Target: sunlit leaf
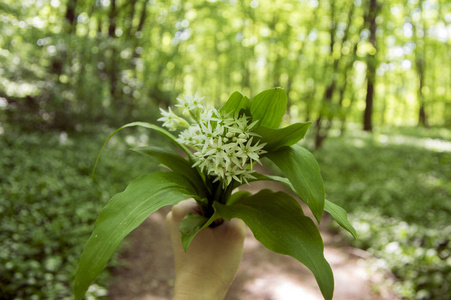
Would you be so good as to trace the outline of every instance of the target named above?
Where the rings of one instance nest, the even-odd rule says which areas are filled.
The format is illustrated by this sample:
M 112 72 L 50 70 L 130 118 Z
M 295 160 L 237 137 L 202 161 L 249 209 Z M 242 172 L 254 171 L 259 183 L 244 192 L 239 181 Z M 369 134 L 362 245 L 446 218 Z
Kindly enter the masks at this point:
M 287 102 L 287 98 L 285 92 L 282 88 L 275 88 L 263 91 L 255 96 L 252 100 L 250 110 L 254 121 L 259 120 L 258 126 L 263 126 L 271 128 L 278 128 L 286 111 Z
M 266 143 L 264 149 L 269 151 L 273 151 L 283 146 L 290 146 L 295 144 L 301 140 L 305 135 L 305 134 L 312 123 L 310 121 L 305 123 L 296 123 L 286 127 L 278 129 L 275 129 L 262 126 L 255 129 L 254 132 L 261 136 L 261 142 Z
M 187 147 L 177 141 L 176 137 L 166 130 L 158 126 L 149 123 L 143 122 L 133 122 L 125 125 L 121 127 L 116 130 L 107 138 L 97 156 L 94 167 L 91 174 L 91 177 L 94 177 L 94 173 L 100 157 L 102 151 L 105 147 L 108 142 L 116 133 L 125 128 L 131 127 L 135 127 L 137 126 L 152 129 L 162 134 L 168 138 L 172 142 L 185 152 L 188 156 L 192 162 L 194 162 L 194 158 L 192 154 Z
M 221 112 L 228 113 L 232 113 L 236 111 L 244 110 L 248 110 L 250 108 L 251 102 L 249 98 L 240 92 L 237 91 L 232 94 L 224 105 L 220 110 Z
M 209 226 L 218 218 L 218 215 L 215 213 L 209 218 L 193 213 L 189 213 L 184 217 L 180 223 L 179 230 L 181 232 L 181 236 L 182 246 L 186 252 L 190 244 L 194 238 L 200 231 Z
M 171 172 L 158 172 L 138 177 L 130 183 L 124 191 L 112 197 L 101 212 L 95 224 L 93 232 L 85 246 L 78 265 L 74 285 L 74 295 L 76 300 L 82 299 L 85 292 L 102 271 L 110 258 L 122 240 L 127 235 L 138 226 L 150 215 L 162 207 L 169 205 L 174 205 L 185 199 L 195 197 L 195 191 L 188 180 L 184 176 Z
M 146 147 L 139 147 L 131 149 L 131 150 L 144 155 L 152 157 L 156 159 L 162 164 L 170 169 L 175 172 L 185 176 L 193 185 L 196 189 L 198 194 L 202 197 L 206 197 L 205 185 L 203 180 L 196 168 L 192 168 L 192 163 L 180 156 L 176 154 L 170 153 L 167 149 L 159 147 L 153 146 L 148 146 Z
M 235 203 L 246 197 L 248 197 L 252 195 L 250 192 L 246 191 L 238 191 L 234 193 L 233 193 L 228 200 L 226 204 L 229 205 L 231 205 Z M 249 182 L 251 181 L 250 179 Z
M 357 235 L 355 230 L 348 220 L 347 217 L 347 213 L 344 209 L 337 205 L 325 199 L 325 203 L 324 210 L 328 212 L 342 228 L 346 230 L 353 235 L 353 236 L 357 241 Z M 250 182 L 254 181 L 263 180 L 274 181 L 279 182 L 289 187 L 292 191 L 296 193 L 296 191 L 290 181 L 286 178 L 278 176 L 267 175 L 256 173 L 252 175 L 256 178 L 248 181 Z
M 325 205 L 324 210 L 330 214 L 340 226 L 352 234 L 352 235 L 357 241 L 357 235 L 356 231 L 349 221 L 348 222 L 347 214 L 346 210 L 345 210 L 339 206 L 331 202 L 326 199 L 325 201 Z
M 247 224 L 253 233 L 256 239 L 260 241 L 263 245 L 274 252 L 288 255 L 293 257 L 302 263 L 311 270 L 315 277 L 322 293 L 325 299 L 332 299 L 334 287 L 333 273 L 329 265 L 324 256 L 324 248 L 322 239 L 318 230 L 313 221 L 304 215 L 301 207 L 297 201 L 285 193 L 281 192 L 273 192 L 269 190 L 264 190 L 252 196 L 243 197 L 238 201 L 231 205 L 223 205 L 219 203 L 214 204 L 217 212 L 221 217 L 227 220 L 234 218 L 240 218 Z
M 318 222 L 320 222 L 321 216 L 324 208 L 325 196 L 324 186 L 320 171 L 319 165 L 313 155 L 307 150 L 297 145 L 295 145 L 288 147 L 283 147 L 276 151 L 266 153 L 266 155 L 282 172 L 292 184 L 297 195 L 308 205 Z

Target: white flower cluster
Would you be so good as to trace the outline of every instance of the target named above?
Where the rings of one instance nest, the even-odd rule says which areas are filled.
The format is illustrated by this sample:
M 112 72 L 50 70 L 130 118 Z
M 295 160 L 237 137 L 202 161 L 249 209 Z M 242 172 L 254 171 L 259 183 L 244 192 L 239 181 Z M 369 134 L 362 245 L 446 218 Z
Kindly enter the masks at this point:
M 157 120 L 164 122 L 163 126 L 167 127 L 170 130 L 175 130 L 179 128 L 187 128 L 179 134 L 178 141 L 192 148 L 197 152 L 193 153 L 197 160 L 193 167 L 199 166 L 201 171 L 205 170 L 208 175 L 216 177 L 214 182 L 221 181 L 224 188 L 230 184 L 233 180 L 240 182 L 248 182 L 249 179 L 253 179 L 252 172 L 253 174 L 252 165 L 256 162 L 260 163 L 259 156 L 267 151 L 262 150 L 265 145 L 253 140 L 258 135 L 250 131 L 256 125 L 257 121 L 249 124 L 249 118 L 243 114 L 227 115 L 225 116 L 214 108 L 206 108 L 200 103 L 203 98 L 199 98 L 196 92 L 195 96 L 184 95 L 184 99 L 176 99 L 180 102 L 176 106 L 181 107 L 192 116 L 193 121 L 190 125 L 184 119 L 179 117 L 170 110 L 168 112 L 161 110 L 163 117 Z

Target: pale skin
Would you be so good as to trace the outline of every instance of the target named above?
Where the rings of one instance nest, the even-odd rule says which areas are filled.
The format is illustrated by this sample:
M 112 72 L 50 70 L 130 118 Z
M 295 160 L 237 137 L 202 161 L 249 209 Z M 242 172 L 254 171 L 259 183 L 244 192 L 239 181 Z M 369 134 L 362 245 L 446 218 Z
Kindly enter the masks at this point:
M 180 222 L 187 213 L 199 213 L 199 209 L 195 201 L 191 199 L 180 202 L 178 205 L 173 207 L 166 217 L 166 221 L 170 235 L 174 252 L 176 277 L 173 300 L 190 300 L 194 299 L 203 300 L 223 300 L 237 272 L 242 256 L 245 233 L 245 225 L 240 219 L 233 219 L 229 222 L 225 222 L 218 226 L 213 228 L 208 227 L 198 233 L 191 243 L 186 253 L 183 248 L 181 242 L 181 236 L 178 230 Z

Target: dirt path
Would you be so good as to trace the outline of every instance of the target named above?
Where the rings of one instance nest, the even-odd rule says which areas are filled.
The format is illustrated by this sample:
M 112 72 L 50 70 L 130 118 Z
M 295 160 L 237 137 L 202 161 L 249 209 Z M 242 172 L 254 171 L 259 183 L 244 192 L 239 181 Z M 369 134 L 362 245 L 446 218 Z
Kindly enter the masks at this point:
M 171 245 L 165 224 L 165 217 L 170 208 L 164 208 L 154 214 L 130 235 L 127 246 L 120 257 L 120 266 L 113 270 L 114 277 L 109 289 L 109 300 L 167 300 L 171 298 L 174 282 L 174 269 Z M 323 299 L 312 273 L 296 260 L 288 256 L 277 254 L 268 250 L 258 242 L 248 229 L 245 241 L 243 259 L 236 278 L 225 300 L 255 299 L 260 300 L 288 300 L 297 299 L 310 300 Z M 364 300 L 395 299 L 392 295 L 386 296 L 375 295 L 372 291 L 372 281 L 367 271 L 369 255 L 362 251 L 348 246 L 341 240 L 340 236 L 331 233 L 327 228 L 328 218 L 321 225 L 321 232 L 325 245 L 325 255 L 333 270 L 335 279 L 335 288 L 334 299 L 341 300 Z M 254 191 L 262 186 L 255 185 L 248 190 Z M 264 187 L 274 188 L 265 182 Z

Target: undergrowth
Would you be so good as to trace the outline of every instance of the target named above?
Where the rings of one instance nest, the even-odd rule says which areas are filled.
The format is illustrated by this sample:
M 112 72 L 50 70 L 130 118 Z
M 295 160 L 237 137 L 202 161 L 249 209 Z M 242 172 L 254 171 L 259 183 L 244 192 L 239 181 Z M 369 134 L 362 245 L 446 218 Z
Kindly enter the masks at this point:
M 376 256 L 385 268 L 389 268 L 396 278 L 396 282 L 386 282 L 399 296 L 408 299 L 450 299 L 451 291 L 451 225 L 449 221 L 451 216 L 451 186 L 449 182 L 451 175 L 451 156 L 450 143 L 439 138 L 450 135 L 451 131 L 444 129 L 434 129 L 434 139 L 427 138 L 423 130 L 415 136 L 415 129 L 401 129 L 391 133 L 371 135 L 356 131 L 340 138 L 334 137 L 328 139 L 323 149 L 314 153 L 320 164 L 326 188 L 327 198 L 339 204 L 349 212 L 350 218 L 358 233 L 359 239 L 357 246 L 365 249 Z
M 0 158 L 0 283 L 0 299 L 71 299 L 73 277 L 79 257 L 99 212 L 113 194 L 121 191 L 132 178 L 151 171 L 156 167 L 153 163 L 148 162 L 137 154 L 128 151 L 113 140 L 106 150 L 97 170 L 94 182 L 89 177 L 98 151 L 107 134 L 103 133 L 87 136 L 80 135 L 70 136 L 63 132 L 37 133 L 24 134 L 18 131 L 8 130 L 0 138 L 0 147 L 2 151 Z M 95 299 L 105 295 L 107 273 L 103 273 L 97 285 L 92 285 L 88 295 Z M 133 144 L 140 137 L 128 136 L 128 141 Z

